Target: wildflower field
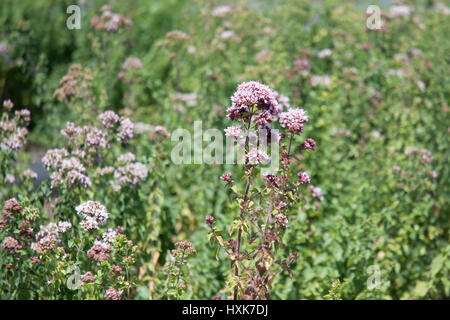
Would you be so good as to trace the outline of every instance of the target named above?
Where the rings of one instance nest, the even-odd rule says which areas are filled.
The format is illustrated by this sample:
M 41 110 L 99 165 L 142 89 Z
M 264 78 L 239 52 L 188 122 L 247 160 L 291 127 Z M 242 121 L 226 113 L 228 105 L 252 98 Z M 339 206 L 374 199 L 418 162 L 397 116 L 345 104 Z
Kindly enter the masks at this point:
M 450 79 L 450 5 L 449 1 L 227 0 L 109 0 L 0 0 L 0 299 L 134 300 L 235 299 L 450 299 L 449 193 Z

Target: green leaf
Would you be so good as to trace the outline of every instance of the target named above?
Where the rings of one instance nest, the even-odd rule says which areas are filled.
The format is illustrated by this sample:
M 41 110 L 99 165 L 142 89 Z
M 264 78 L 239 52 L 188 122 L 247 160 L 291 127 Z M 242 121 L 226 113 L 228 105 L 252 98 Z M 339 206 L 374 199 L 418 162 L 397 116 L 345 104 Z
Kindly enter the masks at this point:
M 430 288 L 430 284 L 428 282 L 422 281 L 418 281 L 413 291 L 413 295 L 419 298 L 424 297 L 427 293 Z
M 431 264 L 431 270 L 430 274 L 432 278 L 441 270 L 445 262 L 445 257 L 441 254 L 434 258 Z

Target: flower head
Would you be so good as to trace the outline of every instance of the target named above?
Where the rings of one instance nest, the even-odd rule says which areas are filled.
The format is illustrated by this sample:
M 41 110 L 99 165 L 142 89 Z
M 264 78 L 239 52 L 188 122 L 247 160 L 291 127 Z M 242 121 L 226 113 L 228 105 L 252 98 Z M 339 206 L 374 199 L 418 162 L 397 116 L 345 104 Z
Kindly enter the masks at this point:
M 298 133 L 302 133 L 303 131 L 303 124 L 307 122 L 308 122 L 308 118 L 304 109 L 290 109 L 286 112 L 281 113 L 280 118 L 280 125 L 284 128 L 286 128 L 289 132 Z
M 212 224 L 213 226 L 215 220 L 213 216 L 206 216 L 205 219 L 206 224 L 210 227 L 212 227 Z
M 324 199 L 323 195 L 322 190 L 321 188 L 310 185 L 309 188 L 313 197 L 317 198 L 319 201 L 323 201 Z
M 116 238 L 118 234 L 117 230 L 109 229 L 103 233 L 102 236 L 103 241 L 107 242 L 108 243 L 112 244 L 114 243 Z
M 133 185 L 137 185 L 141 181 L 148 177 L 148 168 L 143 164 L 139 162 L 133 162 L 135 163 L 130 163 L 120 167 L 116 168 L 114 175 L 115 178 L 120 185 L 129 184 Z
M 91 271 L 89 271 L 83 275 L 81 275 L 81 279 L 83 284 L 95 282 L 96 280 L 95 276 L 94 275 Z
M 15 198 L 10 198 L 12 199 L 7 200 L 4 205 L 3 208 L 4 210 L 14 212 L 21 212 L 23 209 L 21 205 L 19 203 Z
M 3 106 L 5 110 L 9 111 L 12 110 L 13 106 L 14 108 L 14 104 L 9 98 L 8 100 L 4 100 L 3 102 Z
M 99 262 L 102 262 L 109 259 L 110 258 L 110 254 L 112 250 L 109 245 L 108 243 L 102 241 L 96 240 L 95 241 L 93 247 L 87 251 L 87 257 Z
M 281 214 L 276 215 L 275 218 L 276 223 L 280 225 L 282 227 L 286 227 L 288 224 L 288 220 L 286 216 L 280 213 Z
M 125 143 L 132 139 L 134 135 L 134 126 L 133 121 L 132 123 L 130 119 L 123 117 L 120 120 L 120 125 L 118 131 L 118 136 L 117 138 L 119 142 L 124 143 Z
M 298 172 L 297 174 L 299 178 L 300 183 L 303 184 L 308 184 L 310 183 L 310 179 L 309 175 L 305 172 Z
M 141 60 L 138 58 L 133 57 L 126 59 L 122 67 L 123 70 L 128 71 L 132 69 L 142 69 L 143 66 Z
M 270 157 L 264 152 L 256 148 L 253 148 L 248 152 L 247 157 L 249 164 L 255 165 L 262 164 L 266 164 L 270 162 Z
M 323 59 L 331 56 L 333 52 L 331 51 L 333 50 L 326 48 L 328 49 L 324 49 L 318 52 L 317 56 L 321 59 Z
M 98 229 L 99 225 L 103 225 L 107 220 L 110 214 L 106 210 L 105 206 L 97 202 L 93 201 L 88 201 L 81 204 L 76 207 L 77 214 L 83 218 L 83 221 L 80 223 L 83 227 L 85 231 L 95 230 Z
M 123 154 L 118 157 L 117 162 L 122 163 L 120 164 L 125 164 L 130 163 L 136 160 L 136 156 L 133 153 L 129 152 L 124 154 Z
M 231 181 L 232 174 L 230 173 L 224 173 L 220 178 L 222 181 L 229 182 Z
M 120 118 L 114 111 L 108 110 L 99 115 L 99 118 L 102 124 L 105 128 L 112 128 L 116 125 L 115 124 L 119 122 Z
M 1 246 L 1 248 L 10 254 L 15 254 L 16 252 L 17 251 L 22 249 L 22 247 L 18 241 L 14 238 L 10 236 L 9 236 L 5 238 Z
M 243 130 L 241 126 L 230 126 L 223 130 L 225 131 L 225 136 L 230 137 L 234 137 L 232 138 L 238 139 L 242 137 Z
M 29 169 L 27 169 L 23 172 L 23 176 L 27 179 L 36 179 L 38 178 L 38 174 L 34 171 L 28 168 Z
M 253 107 L 261 111 L 268 111 L 272 115 L 277 115 L 280 110 L 275 94 L 268 86 L 254 81 L 245 82 L 238 85 L 237 90 L 231 98 L 232 106 L 227 109 L 227 117 L 231 120 L 245 119 Z
M 110 288 L 106 290 L 104 297 L 105 300 L 121 300 L 122 296 L 122 291 L 116 290 L 115 288 L 111 287 Z
M 300 150 L 316 150 L 316 143 L 313 139 L 309 138 L 307 138 L 300 146 Z

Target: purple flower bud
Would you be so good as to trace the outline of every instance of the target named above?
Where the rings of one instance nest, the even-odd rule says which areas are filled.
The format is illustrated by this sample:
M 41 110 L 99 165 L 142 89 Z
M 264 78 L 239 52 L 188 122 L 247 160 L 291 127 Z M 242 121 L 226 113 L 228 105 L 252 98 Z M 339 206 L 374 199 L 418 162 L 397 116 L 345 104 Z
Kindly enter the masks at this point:
M 214 217 L 210 216 L 206 216 L 205 219 L 206 223 L 209 227 L 213 227 L 211 226 L 213 225 L 215 220 Z
M 301 150 L 316 150 L 316 144 L 314 140 L 310 138 L 307 138 L 304 143 L 301 144 L 300 149 Z
M 224 181 L 229 182 L 231 181 L 232 174 L 230 173 L 226 173 L 224 174 L 219 178 Z
M 297 174 L 299 178 L 301 184 L 308 184 L 310 183 L 310 179 L 308 174 L 305 172 L 298 172 L 298 174 Z

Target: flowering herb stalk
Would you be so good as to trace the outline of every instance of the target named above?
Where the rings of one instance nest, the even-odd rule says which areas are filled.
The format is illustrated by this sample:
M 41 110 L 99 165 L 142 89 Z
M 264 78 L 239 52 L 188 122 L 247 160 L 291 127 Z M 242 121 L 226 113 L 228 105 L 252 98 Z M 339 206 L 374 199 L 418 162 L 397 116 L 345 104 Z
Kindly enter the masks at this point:
M 209 240 L 218 245 L 217 250 L 222 249 L 232 262 L 227 287 L 233 299 L 269 299 L 271 283 L 276 274 L 284 270 L 292 277 L 289 266 L 297 259 L 297 253 L 290 253 L 287 258 L 278 259 L 278 249 L 283 249 L 282 236 L 289 223 L 287 215 L 289 211 L 301 198 L 301 187 L 310 183 L 309 175 L 301 170 L 296 177 L 292 178 L 291 154 L 295 148 L 294 144 L 296 135 L 303 133 L 303 125 L 309 120 L 304 110 L 291 108 L 284 112 L 275 92 L 265 85 L 253 81 L 240 84 L 232 98 L 232 105 L 227 111 L 229 120 L 241 121 L 242 127 L 230 127 L 225 130 L 227 136 L 244 143 L 245 160 L 243 177 L 245 184 L 243 191 L 239 190 L 230 173 L 223 174 L 221 178 L 234 193 L 239 207 L 239 215 L 233 222 L 229 231 L 230 238 L 224 242 L 220 229 L 215 226 L 215 217 L 206 216 L 206 225 L 210 227 Z M 264 141 L 280 144 L 281 166 L 277 171 L 260 176 L 257 169 L 272 160 L 262 148 Z M 286 135 L 273 129 L 269 124 L 278 120 L 289 136 L 287 146 L 284 142 Z M 314 150 L 316 145 L 313 139 L 305 139 L 299 150 Z M 255 138 L 254 132 L 259 133 Z

